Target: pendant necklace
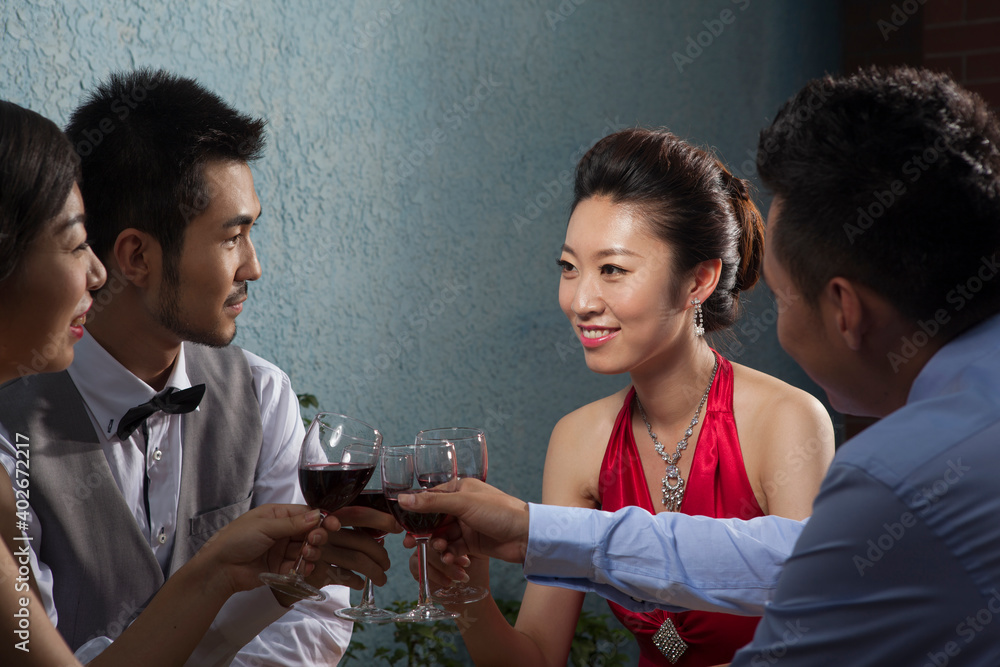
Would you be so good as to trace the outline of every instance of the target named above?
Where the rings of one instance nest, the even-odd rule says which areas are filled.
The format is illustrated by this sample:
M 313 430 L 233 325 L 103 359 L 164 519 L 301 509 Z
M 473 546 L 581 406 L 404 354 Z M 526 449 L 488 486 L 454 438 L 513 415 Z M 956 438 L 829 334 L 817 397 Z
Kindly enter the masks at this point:
M 655 450 L 666 464 L 665 474 L 662 481 L 662 503 L 667 511 L 675 512 L 679 511 L 685 491 L 685 481 L 681 476 L 677 464 L 687 446 L 689 437 L 693 434 L 693 429 L 699 422 L 701 412 L 705 405 L 717 372 L 719 365 L 718 357 L 716 357 L 712 375 L 689 426 L 685 431 L 683 437 L 677 444 L 675 453 L 667 454 L 662 443 L 657 440 L 657 436 L 653 431 L 637 394 L 635 400 L 650 437 L 653 441 Z

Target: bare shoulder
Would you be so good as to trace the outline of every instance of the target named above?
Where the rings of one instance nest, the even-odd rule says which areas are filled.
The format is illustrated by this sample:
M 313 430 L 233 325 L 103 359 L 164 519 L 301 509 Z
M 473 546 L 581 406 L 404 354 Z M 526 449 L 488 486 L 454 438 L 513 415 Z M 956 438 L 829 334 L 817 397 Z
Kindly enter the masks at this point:
M 543 503 L 595 507 L 598 503 L 597 483 L 604 454 L 615 420 L 629 391 L 627 387 L 614 394 L 588 404 L 564 416 L 553 428 L 547 452 L 543 482 Z
M 769 432 L 775 429 L 787 428 L 792 425 L 821 427 L 832 426 L 828 413 L 822 403 L 811 394 L 774 377 L 748 367 L 734 363 L 734 414 L 754 432 L 758 431 Z
M 766 513 L 800 519 L 810 515 L 812 502 L 834 454 L 834 431 L 829 415 L 822 403 L 809 393 L 768 375 L 734 363 L 734 412 L 747 474 L 761 507 Z
M 562 417 L 553 429 L 550 447 L 559 440 L 570 439 L 579 442 L 580 437 L 586 440 L 593 440 L 595 433 L 603 432 L 609 435 L 630 387 L 626 387 L 616 393 L 583 406 Z

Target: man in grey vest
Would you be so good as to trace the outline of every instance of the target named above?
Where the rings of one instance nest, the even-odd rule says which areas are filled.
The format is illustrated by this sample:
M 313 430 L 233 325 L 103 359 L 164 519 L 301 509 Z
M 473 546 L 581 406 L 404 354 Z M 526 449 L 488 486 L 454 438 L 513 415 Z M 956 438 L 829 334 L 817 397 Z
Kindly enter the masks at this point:
M 241 114 L 195 82 L 157 70 L 112 75 L 73 114 L 67 132 L 82 160 L 84 198 L 90 242 L 112 277 L 97 294 L 68 372 L 24 378 L 0 389 L 0 435 L 11 441 L 15 433 L 30 438 L 32 534 L 43 598 L 53 599 L 60 633 L 84 661 L 120 633 L 156 591 L 215 532 L 249 508 L 268 502 L 304 502 L 297 484 L 297 458 L 303 432 L 296 396 L 281 369 L 249 352 L 230 346 L 250 283 L 262 274 L 249 234 L 261 210 L 248 164 L 262 154 L 264 121 Z M 222 611 L 189 664 L 226 664 L 244 643 L 233 664 L 306 665 L 336 663 L 349 642 L 352 627 L 332 612 L 349 604 L 347 587 L 327 586 L 327 602 L 290 605 L 265 587 L 235 596 Z M 322 559 L 372 574 L 384 584 L 384 572 L 354 547 L 362 536 L 333 534 Z M 321 570 L 313 583 L 328 583 Z

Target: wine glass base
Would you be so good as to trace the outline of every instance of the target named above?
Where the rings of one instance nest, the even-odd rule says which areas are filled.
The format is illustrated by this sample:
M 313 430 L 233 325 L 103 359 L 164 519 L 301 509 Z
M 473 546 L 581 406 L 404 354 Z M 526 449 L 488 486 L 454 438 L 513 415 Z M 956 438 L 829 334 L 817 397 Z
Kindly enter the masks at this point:
M 323 591 L 312 586 L 299 577 L 292 575 L 282 575 L 271 573 L 261 573 L 259 579 L 277 592 L 299 600 L 308 600 L 321 601 L 326 600 L 327 596 Z
M 487 590 L 478 586 L 470 586 L 459 584 L 450 587 L 438 589 L 431 594 L 431 600 L 437 603 L 444 604 L 470 604 L 484 599 L 490 594 Z
M 397 615 L 393 622 L 400 623 L 412 623 L 442 621 L 452 620 L 459 617 L 460 613 L 443 610 L 432 606 L 426 606 L 424 607 L 417 607 L 404 614 Z
M 392 612 L 375 607 L 351 607 L 341 609 L 336 611 L 335 616 L 356 622 L 369 623 L 387 623 L 394 622 L 397 618 L 397 614 Z

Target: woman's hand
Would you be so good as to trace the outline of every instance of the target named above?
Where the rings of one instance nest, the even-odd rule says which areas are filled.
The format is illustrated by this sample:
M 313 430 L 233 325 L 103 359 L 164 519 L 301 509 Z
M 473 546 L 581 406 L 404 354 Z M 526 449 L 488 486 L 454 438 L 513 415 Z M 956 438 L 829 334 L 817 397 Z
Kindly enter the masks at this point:
M 472 563 L 469 556 L 456 556 L 450 553 L 442 552 L 447 542 L 439 541 L 438 548 L 429 548 L 427 561 L 428 569 L 428 580 L 433 588 L 444 588 L 450 586 L 455 580 L 467 584 L 470 580 L 468 569 Z M 414 579 L 419 581 L 417 552 L 413 551 L 409 560 L 409 568 Z M 404 539 L 403 546 L 407 548 L 412 548 L 416 546 L 416 539 L 411 535 L 407 534 Z M 488 586 L 488 559 L 482 559 L 486 563 L 485 567 L 487 583 Z
M 300 553 L 304 555 L 306 572 L 311 572 L 314 567 L 313 563 L 321 554 L 320 547 L 328 540 L 328 532 L 319 526 L 321 515 L 320 510 L 311 510 L 305 505 L 266 504 L 249 511 L 226 526 L 209 539 L 195 557 L 203 561 L 210 574 L 220 577 L 229 594 L 260 586 L 259 574 L 266 572 L 286 572 L 292 568 Z

